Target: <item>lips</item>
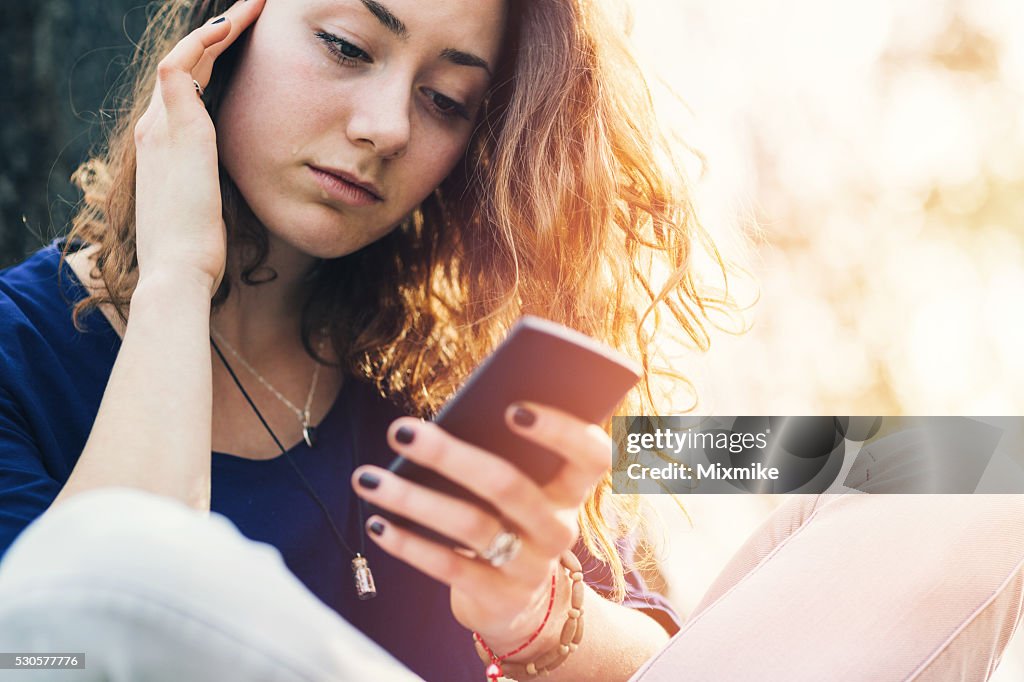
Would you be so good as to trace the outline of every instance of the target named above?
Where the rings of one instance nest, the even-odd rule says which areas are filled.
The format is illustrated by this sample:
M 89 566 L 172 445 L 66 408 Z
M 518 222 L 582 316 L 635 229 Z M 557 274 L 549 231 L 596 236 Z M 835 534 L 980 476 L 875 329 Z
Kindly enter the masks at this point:
M 322 199 L 330 200 L 334 204 L 356 209 L 371 207 L 382 203 L 383 199 L 374 185 L 359 180 L 350 174 L 341 172 L 335 169 L 326 169 L 310 165 L 308 167 L 313 181 L 318 185 Z
M 380 189 L 373 182 L 346 171 L 334 168 L 310 165 L 313 170 L 363 190 L 371 195 L 375 199 L 379 201 L 384 200 Z

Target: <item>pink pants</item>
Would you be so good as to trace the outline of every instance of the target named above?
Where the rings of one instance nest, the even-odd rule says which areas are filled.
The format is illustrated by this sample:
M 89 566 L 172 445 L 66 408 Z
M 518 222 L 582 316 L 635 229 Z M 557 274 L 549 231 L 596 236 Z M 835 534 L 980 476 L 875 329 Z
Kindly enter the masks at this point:
M 734 556 L 674 639 L 632 678 L 638 682 L 801 680 L 986 680 L 993 672 L 1021 617 L 1024 594 L 1024 495 L 869 495 L 796 495 L 779 508 Z

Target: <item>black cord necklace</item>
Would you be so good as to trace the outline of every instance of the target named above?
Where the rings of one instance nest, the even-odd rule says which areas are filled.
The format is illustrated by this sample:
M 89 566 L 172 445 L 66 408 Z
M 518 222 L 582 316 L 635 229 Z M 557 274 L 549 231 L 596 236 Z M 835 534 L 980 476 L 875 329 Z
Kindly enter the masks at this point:
M 338 543 L 349 555 L 353 555 L 352 566 L 357 597 L 362 600 L 371 599 L 377 594 L 373 577 L 365 557 L 365 536 L 360 530 L 360 552 L 353 551 L 337 527 L 331 514 L 303 473 L 291 457 L 256 406 L 211 335 L 211 344 L 233 380 L 262 424 L 281 451 L 283 455 L 311 496 L 323 512 Z M 355 424 L 349 423 L 352 441 L 353 471 L 358 465 L 354 431 Z M 362 506 L 358 498 L 356 502 L 359 518 L 359 528 L 363 529 L 364 523 Z

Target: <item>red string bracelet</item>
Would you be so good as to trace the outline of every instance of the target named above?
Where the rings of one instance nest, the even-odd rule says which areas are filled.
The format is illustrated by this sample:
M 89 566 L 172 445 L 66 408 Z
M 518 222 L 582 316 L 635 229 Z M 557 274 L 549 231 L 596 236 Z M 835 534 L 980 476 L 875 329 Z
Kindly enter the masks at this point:
M 543 621 L 526 642 L 515 649 L 500 656 L 495 655 L 479 633 L 473 631 L 473 637 L 485 651 L 491 661 L 490 665 L 486 668 L 485 675 L 490 682 L 496 682 L 503 674 L 501 666 L 502 661 L 522 651 L 535 641 L 545 627 L 550 617 L 555 600 L 557 572 L 559 567 L 552 576 L 549 603 Z

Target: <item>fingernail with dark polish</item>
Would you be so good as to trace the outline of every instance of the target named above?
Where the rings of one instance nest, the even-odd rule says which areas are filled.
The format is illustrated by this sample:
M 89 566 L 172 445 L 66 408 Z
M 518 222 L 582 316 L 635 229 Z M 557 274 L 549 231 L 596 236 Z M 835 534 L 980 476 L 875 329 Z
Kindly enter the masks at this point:
M 370 472 L 366 472 L 359 475 L 358 482 L 361 487 L 371 490 L 376 489 L 380 483 L 380 478 L 376 475 Z
M 536 416 L 534 412 L 524 407 L 517 407 L 513 414 L 513 421 L 518 425 L 524 427 L 532 426 L 536 420 Z
M 399 443 L 407 445 L 413 442 L 415 436 L 415 432 L 410 426 L 401 426 L 395 434 L 395 438 Z
M 383 523 L 379 521 L 374 521 L 369 524 L 369 529 L 374 535 L 381 536 L 386 528 Z
M 227 17 L 221 17 L 211 22 L 211 25 L 219 24 L 225 21 Z

